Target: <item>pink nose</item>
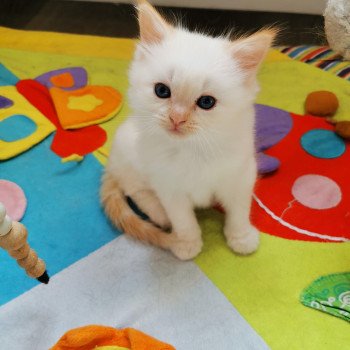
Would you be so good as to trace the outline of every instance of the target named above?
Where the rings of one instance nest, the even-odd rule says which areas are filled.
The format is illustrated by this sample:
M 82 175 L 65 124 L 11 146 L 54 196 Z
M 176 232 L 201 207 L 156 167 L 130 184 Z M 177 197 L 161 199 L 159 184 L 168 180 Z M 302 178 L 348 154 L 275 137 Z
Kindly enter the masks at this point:
M 172 115 L 171 114 L 170 119 L 175 129 L 182 125 L 187 121 L 186 116 L 182 115 Z

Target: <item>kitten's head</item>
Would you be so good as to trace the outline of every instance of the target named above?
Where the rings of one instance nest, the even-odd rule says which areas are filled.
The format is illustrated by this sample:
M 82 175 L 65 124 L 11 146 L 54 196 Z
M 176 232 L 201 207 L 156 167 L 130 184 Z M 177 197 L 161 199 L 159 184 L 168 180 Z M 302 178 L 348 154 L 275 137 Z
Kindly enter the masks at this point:
M 153 131 L 165 133 L 171 136 L 187 136 L 203 130 L 218 129 L 218 126 L 226 127 L 236 119 L 245 117 L 242 113 L 251 106 L 258 90 L 256 79 L 257 71 L 271 44 L 276 33 L 273 29 L 263 30 L 250 36 L 233 41 L 223 37 L 213 38 L 202 34 L 190 32 L 180 27 L 175 27 L 166 22 L 156 10 L 147 1 L 140 1 L 138 7 L 138 16 L 140 28 L 140 39 L 130 71 L 130 79 L 129 100 L 135 114 L 151 127 Z

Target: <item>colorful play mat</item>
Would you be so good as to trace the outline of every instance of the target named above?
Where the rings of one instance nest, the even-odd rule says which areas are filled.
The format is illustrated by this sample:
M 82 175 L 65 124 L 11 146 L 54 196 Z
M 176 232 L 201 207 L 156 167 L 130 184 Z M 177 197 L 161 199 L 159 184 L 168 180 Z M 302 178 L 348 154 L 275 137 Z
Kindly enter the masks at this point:
M 347 66 L 328 48 L 306 46 L 271 50 L 259 74 L 261 89 L 257 102 L 256 145 L 260 176 L 255 189 L 251 219 L 261 231 L 261 247 L 257 253 L 246 257 L 234 255 L 226 246 L 223 235 L 223 214 L 215 209 L 198 212 L 205 242 L 203 252 L 192 262 L 180 262 L 166 252 L 131 240 L 109 224 L 99 203 L 99 183 L 114 132 L 129 113 L 126 97 L 128 68 L 135 45 L 134 40 L 11 30 L 0 27 L 0 198 L 13 218 L 21 221 L 28 228 L 30 244 L 46 262 L 51 278 L 49 285 L 42 285 L 27 276 L 4 251 L 0 251 L 0 337 L 3 349 L 45 350 L 57 344 L 80 344 L 85 330 L 89 329 L 89 341 L 103 349 L 137 348 L 131 339 L 154 337 L 170 348 L 188 349 L 278 349 L 347 349 L 350 342 L 350 276 L 350 143 L 336 134 L 334 125 L 323 118 L 305 114 L 304 103 L 309 92 L 323 90 L 334 92 L 339 101 L 339 108 L 333 118 L 337 121 L 350 121 L 350 87 Z M 90 328 L 78 328 L 89 325 L 104 325 L 103 332 L 97 343 Z M 128 339 L 120 343 L 111 341 L 114 334 L 123 334 Z

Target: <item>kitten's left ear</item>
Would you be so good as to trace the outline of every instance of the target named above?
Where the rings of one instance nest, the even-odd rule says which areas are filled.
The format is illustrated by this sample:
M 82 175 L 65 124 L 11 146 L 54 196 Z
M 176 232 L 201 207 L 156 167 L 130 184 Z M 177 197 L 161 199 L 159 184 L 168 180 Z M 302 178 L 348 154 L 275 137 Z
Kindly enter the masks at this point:
M 140 38 L 142 42 L 149 44 L 155 44 L 161 42 L 165 37 L 173 28 L 173 27 L 164 20 L 162 16 L 158 13 L 154 7 L 149 4 L 146 0 L 138 0 L 137 8 L 138 12 L 138 18 L 140 30 Z
M 234 59 L 238 64 L 241 69 L 246 73 L 248 77 L 252 77 L 252 75 L 255 75 L 259 66 L 265 57 L 275 38 L 278 32 L 277 29 L 272 28 L 262 30 L 246 38 L 240 39 L 231 43 L 231 52 Z

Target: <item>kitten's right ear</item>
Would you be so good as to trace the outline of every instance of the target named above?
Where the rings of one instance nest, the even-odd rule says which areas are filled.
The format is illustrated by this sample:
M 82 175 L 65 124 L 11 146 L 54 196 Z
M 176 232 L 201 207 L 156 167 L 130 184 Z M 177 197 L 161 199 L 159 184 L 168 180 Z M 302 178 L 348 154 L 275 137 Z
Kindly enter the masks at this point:
M 137 8 L 138 12 L 138 18 L 140 30 L 140 38 L 142 42 L 149 44 L 153 44 L 160 43 L 165 37 L 172 29 L 173 27 L 164 20 L 160 14 L 156 11 L 154 7 L 150 5 L 147 1 L 143 0 L 138 0 Z

